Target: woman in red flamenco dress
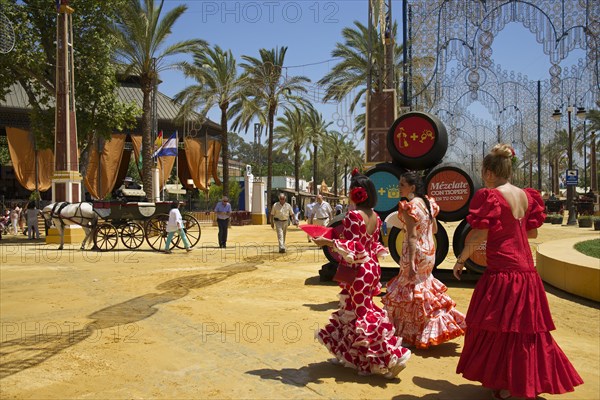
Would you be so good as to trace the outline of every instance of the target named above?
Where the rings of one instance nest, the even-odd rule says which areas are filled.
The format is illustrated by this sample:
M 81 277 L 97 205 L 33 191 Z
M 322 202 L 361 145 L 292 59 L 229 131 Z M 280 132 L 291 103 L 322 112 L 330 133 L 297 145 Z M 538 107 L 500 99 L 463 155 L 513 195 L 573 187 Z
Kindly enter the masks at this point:
M 457 368 L 457 373 L 462 373 L 466 379 L 478 381 L 492 390 L 492 397 L 496 399 L 506 399 L 513 397 L 532 399 L 541 393 L 558 394 L 573 391 L 574 387 L 584 382 L 552 337 L 550 331 L 555 329 L 543 284 L 534 266 L 528 239 L 537 237 L 537 229 L 545 221 L 544 204 L 539 193 L 532 189 L 520 189 L 508 182 L 514 151 L 509 145 L 497 144 L 483 160 L 482 176 L 487 188 L 478 191 L 471 202 L 469 215 L 467 219 L 473 230 L 454 267 L 454 275 L 459 279 L 465 261 L 482 242 L 487 240 L 486 246 L 487 268 L 475 287 L 466 317 L 467 327 L 463 349 Z
M 439 211 L 439 207 L 433 198 L 425 197 L 422 179 L 414 172 L 407 172 L 400 177 L 400 195 L 410 200 L 400 202 L 398 217 L 407 229 L 402 249 L 399 274 L 387 283 L 387 292 L 382 301 L 386 310 L 396 329 L 396 335 L 402 337 L 403 345 L 410 345 L 420 348 L 427 348 L 432 345 L 437 345 L 463 335 L 466 327 L 465 316 L 455 308 L 456 303 L 448 296 L 446 286 L 431 274 L 435 265 L 435 249 L 434 234 L 437 227 L 436 217 Z
M 393 380 L 403 369 L 412 352 L 401 346 L 402 339 L 394 335 L 394 327 L 388 318 L 386 312 L 373 303 L 373 297 L 379 293 L 381 288 L 380 280 L 381 271 L 377 256 L 388 253 L 379 241 L 381 221 L 373 209 L 377 200 L 375 185 L 366 177 L 354 169 L 350 189 L 350 202 L 357 207 L 348 212 L 343 221 L 342 239 L 329 239 L 321 237 L 312 240 L 319 246 L 329 246 L 343 258 L 338 267 L 351 269 L 357 275 L 347 281 L 340 281 L 340 308 L 330 316 L 329 323 L 322 329 L 316 333 L 316 337 L 335 357 L 332 362 L 356 369 L 360 375 L 380 374 Z

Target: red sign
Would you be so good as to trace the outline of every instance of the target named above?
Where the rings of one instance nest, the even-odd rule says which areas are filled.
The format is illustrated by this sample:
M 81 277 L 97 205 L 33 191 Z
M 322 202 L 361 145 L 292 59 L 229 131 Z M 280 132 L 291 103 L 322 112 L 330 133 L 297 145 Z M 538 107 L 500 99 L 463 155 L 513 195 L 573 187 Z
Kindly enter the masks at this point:
M 434 173 L 433 177 L 429 180 L 427 188 L 427 194 L 435 199 L 439 206 L 441 211 L 447 212 L 451 212 L 459 210 L 469 203 L 471 196 L 471 189 L 468 181 L 466 177 L 458 171 L 450 169 L 442 169 Z
M 436 140 L 437 131 L 435 127 L 429 120 L 419 116 L 411 116 L 402 120 L 396 127 L 394 133 L 394 144 L 397 150 L 404 156 L 415 158 L 421 157 L 430 152 L 434 145 Z

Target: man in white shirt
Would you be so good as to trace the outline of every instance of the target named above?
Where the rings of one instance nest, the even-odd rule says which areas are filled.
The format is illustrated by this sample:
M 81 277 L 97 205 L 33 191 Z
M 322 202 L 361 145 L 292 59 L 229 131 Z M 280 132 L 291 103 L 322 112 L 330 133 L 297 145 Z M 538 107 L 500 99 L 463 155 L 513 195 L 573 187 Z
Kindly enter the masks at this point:
M 284 193 L 279 193 L 279 202 L 274 203 L 271 209 L 271 227 L 276 229 L 279 247 L 279 253 L 286 253 L 285 240 L 289 219 L 294 217 L 293 209 L 290 204 L 286 202 L 286 197 Z
M 327 226 L 333 217 L 333 212 L 332 208 L 328 202 L 324 201 L 323 196 L 319 194 L 316 198 L 316 202 L 313 207 L 312 212 L 312 224 L 314 225 Z

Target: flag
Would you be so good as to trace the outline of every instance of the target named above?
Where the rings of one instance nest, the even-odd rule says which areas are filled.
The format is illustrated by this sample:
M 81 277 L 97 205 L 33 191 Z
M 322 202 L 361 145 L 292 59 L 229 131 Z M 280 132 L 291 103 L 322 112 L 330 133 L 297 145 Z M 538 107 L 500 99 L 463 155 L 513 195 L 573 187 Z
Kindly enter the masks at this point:
M 178 133 L 177 131 L 171 135 L 162 145 L 158 150 L 153 153 L 153 158 L 164 156 L 177 156 L 177 150 L 178 152 L 177 143 Z
M 161 129 L 158 134 L 154 143 L 154 147 L 153 152 L 155 152 L 162 146 L 163 142 L 163 132 Z

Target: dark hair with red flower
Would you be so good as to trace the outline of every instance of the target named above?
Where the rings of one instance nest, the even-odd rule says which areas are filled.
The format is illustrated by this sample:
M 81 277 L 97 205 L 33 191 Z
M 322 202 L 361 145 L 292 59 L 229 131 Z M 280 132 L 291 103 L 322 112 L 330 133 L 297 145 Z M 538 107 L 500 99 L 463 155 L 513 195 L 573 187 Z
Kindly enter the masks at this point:
M 352 175 L 349 196 L 353 203 L 358 207 L 369 209 L 374 208 L 377 202 L 377 194 L 376 189 L 372 181 L 366 176 L 358 172 L 358 169 L 355 168 Z
M 359 170 L 357 170 L 359 169 L 355 167 L 351 172 L 351 176 L 356 176 L 354 175 L 360 174 Z
M 353 203 L 358 204 L 363 202 L 368 199 L 368 195 L 364 187 L 355 187 L 350 190 L 350 199 L 351 199 Z

